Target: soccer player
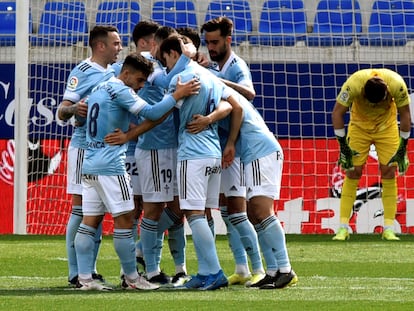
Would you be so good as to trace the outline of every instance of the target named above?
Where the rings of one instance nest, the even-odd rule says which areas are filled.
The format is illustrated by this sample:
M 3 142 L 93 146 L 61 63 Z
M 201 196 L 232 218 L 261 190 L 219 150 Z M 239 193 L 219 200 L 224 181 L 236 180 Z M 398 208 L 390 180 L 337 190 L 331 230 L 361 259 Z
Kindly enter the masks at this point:
M 239 140 L 236 145 L 239 150 L 242 170 L 241 174 L 245 177 L 248 205 L 248 215 L 256 231 L 267 269 L 264 277 L 256 282 L 248 284 L 252 287 L 263 289 L 275 289 L 295 285 L 298 279 L 291 266 L 286 244 L 284 231 L 274 212 L 274 200 L 279 199 L 283 164 L 283 151 L 280 145 L 265 123 L 263 119 L 251 103 L 239 93 L 234 91 L 229 94 L 237 100 L 229 101 L 233 108 L 232 115 L 228 118 L 219 121 L 219 125 L 229 132 L 229 137 L 234 137 L 234 128 L 230 127 L 231 118 L 234 118 L 233 112 L 242 109 L 242 119 L 240 127 Z M 192 133 L 198 133 L 218 119 L 215 115 L 218 111 L 214 111 L 207 116 L 196 115 L 187 126 L 188 131 Z M 238 227 L 240 223 L 235 222 L 235 226 L 239 231 L 246 248 L 253 248 L 256 242 L 246 226 Z M 223 152 L 224 163 L 228 162 L 228 146 L 226 145 Z M 245 218 L 238 215 L 237 220 Z
M 205 41 L 210 58 L 214 63 L 210 64 L 210 68 L 227 85 L 234 89 L 251 101 L 253 100 L 256 94 L 254 89 L 250 71 L 245 61 L 242 59 L 231 50 L 231 37 L 233 29 L 233 22 L 229 18 L 222 16 L 211 20 L 202 25 L 201 32 L 205 34 Z
M 238 153 L 231 166 L 222 170 L 221 184 L 220 207 L 222 218 L 226 226 L 229 243 L 236 265 L 234 274 L 230 275 L 228 279 L 230 285 L 237 284 L 247 284 L 256 283 L 265 276 L 256 233 L 247 216 L 246 189 L 242 182 L 240 172 L 240 157 Z M 245 61 L 233 52 L 231 47 L 233 26 L 232 21 L 226 17 L 219 17 L 208 21 L 201 26 L 201 31 L 205 33 L 205 40 L 211 60 L 216 63 L 208 68 L 219 77 L 229 86 L 233 88 L 242 94 L 249 100 L 253 100 L 255 94 L 250 70 Z M 223 131 L 219 131 L 220 137 L 222 141 L 222 146 L 225 146 L 228 134 Z M 252 265 L 253 275 L 251 275 L 247 259 L 248 254 Z M 252 240 L 257 243 L 252 245 Z M 245 250 L 249 249 L 249 255 Z
M 379 69 L 366 69 L 360 70 L 351 75 L 343 85 L 337 98 L 332 114 L 332 120 L 334 131 L 340 146 L 340 154 L 339 163 L 346 172 L 346 176 L 342 188 L 340 203 L 340 227 L 333 239 L 340 241 L 349 239 L 349 220 L 356 195 L 357 189 L 369 152 L 371 144 L 374 144 L 377 152 L 382 185 L 382 200 L 384 211 L 384 228 L 381 239 L 388 240 L 399 240 L 393 229 L 397 206 L 397 186 L 395 174 L 398 168 L 399 174 L 405 174 L 409 164 L 406 149 L 411 129 L 410 101 L 406 84 L 399 74 L 389 69 L 381 68 Z M 350 118 L 346 135 L 344 117 L 348 110 L 350 110 Z M 400 124 L 398 133 L 397 115 L 399 115 Z
M 119 75 L 96 86 L 87 99 L 88 110 L 86 123 L 87 127 L 86 140 L 87 145 L 82 170 L 83 218 L 76 235 L 75 242 L 79 272 L 78 281 L 78 289 L 83 290 L 111 290 L 112 288 L 92 279 L 91 273 L 94 241 L 97 227 L 101 223 L 105 213 L 109 212 L 114 218 L 114 246 L 120 261 L 125 277 L 121 287 L 128 289 L 152 290 L 160 287 L 149 282 L 143 277 L 139 275 L 136 269 L 135 246 L 133 235 L 133 216 L 134 206 L 129 176 L 126 172 L 125 159 L 126 145 L 116 146 L 110 146 L 103 141 L 106 134 L 117 129 L 126 131 L 129 123 L 129 112 L 156 121 L 173 108 L 177 101 L 183 97 L 198 93 L 199 83 L 194 79 L 183 85 L 178 79 L 176 90 L 156 105 L 149 105 L 135 93 L 142 88 L 146 80 L 153 69 L 152 63 L 134 52 L 126 57 Z
M 68 277 L 69 285 L 76 285 L 78 276 L 78 270 L 74 245 L 74 240 L 76 232 L 82 219 L 82 200 L 81 169 L 84 155 L 85 143 L 85 128 L 84 119 L 86 116 L 87 108 L 86 104 L 82 101 L 99 82 L 107 80 L 115 74 L 110 65 L 116 61 L 122 49 L 121 40 L 117 28 L 110 26 L 105 26 L 97 25 L 90 31 L 89 40 L 89 44 L 92 52 L 91 56 L 78 64 L 71 72 L 68 77 L 66 89 L 63 96 L 63 100 L 58 109 L 58 117 L 62 120 L 68 120 L 74 115 L 76 119 L 76 124 L 71 139 L 68 150 L 67 187 L 67 193 L 72 195 L 72 209 L 66 230 L 66 247 L 68 259 L 69 275 Z M 94 258 L 96 259 L 101 240 L 101 225 L 96 236 Z M 94 277 L 102 280 L 102 276 L 97 273 L 95 266 Z
M 135 155 L 138 169 L 141 173 L 139 177 L 142 191 L 144 214 L 141 223 L 141 242 L 147 278 L 150 282 L 158 284 L 166 284 L 170 282 L 170 278 L 160 269 L 160 262 L 165 230 L 168 230 L 168 243 L 175 265 L 175 275 L 171 281 L 175 283 L 187 275 L 185 253 L 186 240 L 184 230 L 184 217 L 179 207 L 176 175 L 175 172 L 177 160 L 177 136 L 173 114 L 169 114 L 163 122 L 140 136 L 136 146 Z M 149 77 L 143 88 L 137 94 L 153 106 L 162 99 L 168 86 L 170 79 L 182 70 L 189 60 L 188 57 L 182 56 L 176 66 L 167 74 L 163 64 L 156 59 L 161 42 L 172 34 L 177 34 L 174 28 L 164 26 L 158 28 L 154 35 L 151 51 L 142 54 L 153 63 L 154 71 Z
M 215 109 L 222 97 L 225 86 L 208 71 L 191 60 L 185 70 L 179 74 L 185 82 L 194 77 L 198 78 L 201 84 L 200 94 L 188 97 L 178 103 L 179 117 L 177 168 L 177 175 L 180 207 L 184 212 L 192 232 L 192 236 L 198 260 L 198 273 L 184 284 L 184 288 L 196 288 L 204 290 L 214 290 L 228 285 L 227 279 L 220 265 L 215 245 L 214 237 L 208 225 L 204 209 L 216 207 L 218 202 L 221 168 L 221 151 L 217 129 L 217 124 L 213 124 L 198 134 L 190 134 L 186 129 L 187 124 L 195 114 L 206 114 Z M 164 60 L 169 71 L 175 66 L 182 52 L 179 39 L 175 36 L 171 36 L 162 42 L 160 49 L 160 54 Z M 174 89 L 176 77 L 171 80 L 169 92 L 171 93 Z
M 138 222 L 142 215 L 143 208 L 142 203 L 142 192 L 139 180 L 139 173 L 135 158 L 136 140 L 132 140 L 128 142 L 127 156 L 126 159 L 127 171 L 130 175 L 134 194 L 135 212 L 134 219 L 134 230 L 135 240 L 138 241 Z M 139 54 L 151 51 L 154 44 L 154 35 L 160 26 L 158 23 L 144 20 L 137 23 L 133 29 L 132 38 L 136 48 L 136 53 Z M 134 126 L 140 121 L 132 114 L 131 119 L 130 126 Z M 138 254 L 138 248 L 137 250 L 137 259 L 142 265 L 143 261 L 139 261 L 139 257 L 142 257 L 142 252 Z

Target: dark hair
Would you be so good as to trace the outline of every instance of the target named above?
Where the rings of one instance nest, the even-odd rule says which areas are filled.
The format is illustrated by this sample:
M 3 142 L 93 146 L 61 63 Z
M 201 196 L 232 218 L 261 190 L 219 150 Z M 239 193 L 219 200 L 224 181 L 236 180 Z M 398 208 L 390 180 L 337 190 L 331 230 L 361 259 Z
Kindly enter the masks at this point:
M 133 30 L 132 36 L 133 40 L 133 41 L 137 46 L 139 39 L 155 34 L 157 30 L 158 30 L 160 26 L 158 23 L 151 21 L 141 21 L 136 24 L 136 25 Z
M 93 48 L 97 42 L 102 41 L 106 42 L 107 36 L 108 38 L 108 33 L 113 32 L 119 32 L 117 28 L 118 27 L 107 25 L 97 25 L 90 31 L 89 38 L 89 45 L 92 49 Z
M 233 28 L 233 24 L 232 20 L 224 16 L 222 16 L 210 20 L 203 24 L 201 28 L 201 33 L 206 32 L 212 32 L 218 30 L 220 30 L 220 34 L 222 37 L 231 36 Z
M 159 42 L 167 38 L 171 35 L 173 34 L 177 34 L 177 32 L 174 28 L 167 26 L 162 26 L 158 28 L 158 29 L 155 33 L 155 40 Z
M 375 104 L 378 103 L 384 99 L 387 93 L 387 85 L 384 80 L 377 76 L 375 76 L 367 80 L 367 81 L 364 87 L 365 98 L 370 102 Z
M 184 36 L 190 39 L 196 48 L 198 50 L 201 44 L 201 39 L 199 34 L 197 30 L 193 28 L 189 27 L 181 27 L 183 28 L 178 28 L 177 31 L 180 35 Z
M 135 53 L 131 53 L 125 58 L 121 71 L 121 72 L 127 69 L 138 71 L 142 72 L 144 75 L 148 77 L 153 71 L 153 66 L 152 62 L 151 62 L 140 54 Z
M 177 51 L 181 56 L 182 52 L 181 45 L 178 36 L 171 36 L 163 40 L 163 42 L 161 43 L 159 51 L 161 56 L 165 53 L 169 53 L 168 54 L 173 50 L 174 51 Z

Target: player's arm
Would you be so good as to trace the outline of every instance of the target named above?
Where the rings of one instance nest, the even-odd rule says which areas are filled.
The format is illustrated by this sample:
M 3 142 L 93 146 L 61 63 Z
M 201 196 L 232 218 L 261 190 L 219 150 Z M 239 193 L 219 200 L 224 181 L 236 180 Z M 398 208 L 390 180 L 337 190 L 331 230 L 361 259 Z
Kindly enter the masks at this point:
M 230 127 L 228 138 L 225 147 L 223 151 L 223 168 L 229 167 L 232 163 L 235 157 L 236 153 L 236 142 L 239 136 L 240 128 L 242 123 L 243 117 L 243 108 L 239 103 L 234 96 L 229 96 L 227 99 L 229 103 L 230 103 L 232 107 Z
M 344 122 L 344 116 L 348 110 L 348 107 L 345 106 L 338 102 L 336 102 L 332 114 L 332 122 L 335 134 L 337 139 L 340 146 L 340 156 L 338 162 L 343 169 L 348 170 L 354 170 L 353 161 L 353 157 L 359 154 L 350 148 L 347 141 Z
M 399 106 L 398 111 L 400 119 L 400 143 L 398 148 L 396 152 L 393 156 L 388 163 L 389 166 L 397 162 L 398 170 L 401 175 L 405 174 L 405 173 L 408 168 L 409 164 L 409 160 L 407 154 L 407 146 L 408 142 L 411 132 L 411 117 L 410 108 L 409 104 L 404 106 L 400 107 Z
M 77 115 L 81 117 L 86 117 L 87 115 L 87 105 L 83 100 L 76 103 L 67 100 L 63 100 L 58 109 L 58 115 L 59 119 L 65 121 L 71 118 L 72 116 Z
M 144 121 L 129 128 L 127 132 L 123 132 L 119 129 L 116 129 L 112 132 L 106 135 L 104 139 L 105 143 L 112 145 L 121 145 L 126 143 L 131 140 L 136 141 L 140 135 L 141 135 L 155 127 L 164 121 L 167 117 L 173 110 L 173 109 L 166 113 L 163 117 L 155 121 L 146 119 Z
M 250 101 L 252 101 L 256 95 L 256 93 L 253 87 L 237 83 L 224 79 L 219 79 L 228 86 L 232 88 L 241 94 L 247 99 Z
M 218 121 L 226 117 L 232 111 L 232 107 L 229 102 L 222 100 L 216 108 L 209 114 L 205 116 L 199 114 L 193 115 L 192 119 L 187 125 L 187 131 L 193 134 L 196 134 L 206 129 L 209 125 Z

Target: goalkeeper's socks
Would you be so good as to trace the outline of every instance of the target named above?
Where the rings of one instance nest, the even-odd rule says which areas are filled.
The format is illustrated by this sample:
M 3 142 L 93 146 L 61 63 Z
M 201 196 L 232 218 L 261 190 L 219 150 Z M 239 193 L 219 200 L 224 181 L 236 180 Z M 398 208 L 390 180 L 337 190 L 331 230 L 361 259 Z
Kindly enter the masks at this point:
M 77 260 L 76 253 L 74 245 L 74 241 L 77 231 L 82 220 L 82 206 L 72 206 L 72 212 L 69 218 L 66 229 L 66 247 L 68 262 L 69 275 L 68 276 L 69 280 L 71 280 L 78 275 Z
M 382 194 L 382 201 L 384 209 L 384 226 L 388 226 L 393 227 L 395 217 L 397 208 L 397 186 L 396 179 L 395 178 L 391 179 L 381 179 L 383 189 Z
M 356 193 L 359 182 L 359 179 L 351 179 L 347 177 L 345 177 L 344 182 L 342 187 L 340 203 L 340 224 L 349 224 L 349 220 L 351 216 L 352 209 L 356 198 Z

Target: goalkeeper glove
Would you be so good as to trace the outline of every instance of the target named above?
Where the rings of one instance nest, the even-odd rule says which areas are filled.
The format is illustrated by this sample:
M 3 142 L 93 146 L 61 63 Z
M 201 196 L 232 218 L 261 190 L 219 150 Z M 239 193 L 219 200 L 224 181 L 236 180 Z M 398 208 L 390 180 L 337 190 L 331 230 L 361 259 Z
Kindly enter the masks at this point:
M 400 137 L 400 143 L 398 148 L 396 152 L 392 157 L 388 163 L 388 167 L 389 166 L 393 165 L 393 163 L 397 162 L 399 174 L 404 175 L 408 168 L 409 164 L 409 160 L 407 155 L 407 151 L 406 147 L 408 142 L 408 137 L 407 139 Z
M 345 170 L 352 170 L 354 169 L 353 162 L 353 156 L 356 156 L 360 154 L 358 152 L 351 149 L 348 144 L 346 137 L 344 135 L 343 137 L 337 136 L 337 139 L 339 143 L 340 147 L 340 156 L 338 162 L 339 165 Z

